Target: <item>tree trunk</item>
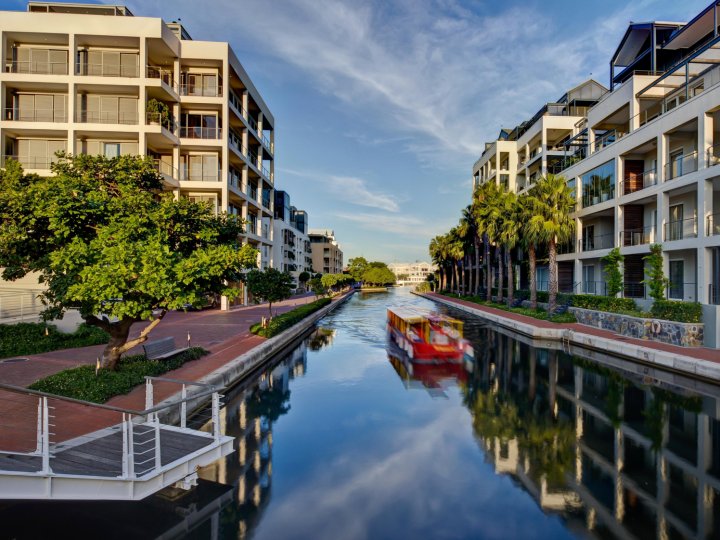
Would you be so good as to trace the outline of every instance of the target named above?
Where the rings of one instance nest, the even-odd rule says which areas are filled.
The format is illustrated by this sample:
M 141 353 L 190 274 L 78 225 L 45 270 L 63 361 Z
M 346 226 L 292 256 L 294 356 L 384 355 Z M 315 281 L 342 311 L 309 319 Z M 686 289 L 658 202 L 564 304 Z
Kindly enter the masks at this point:
M 503 257 L 503 252 L 502 247 L 498 246 L 496 250 L 496 253 L 498 265 L 498 303 L 502 303 L 503 301 L 504 272 Z
M 530 243 L 528 247 L 529 267 L 530 277 L 529 275 L 530 295 L 530 309 L 537 309 L 537 292 L 536 269 L 536 249 L 534 243 Z
M 552 238 L 549 243 L 549 298 L 548 313 L 551 314 L 555 311 L 558 288 L 558 272 L 556 256 L 556 242 L 554 238 Z
M 481 286 L 481 280 L 480 257 L 480 243 L 478 237 L 476 236 L 474 241 L 475 243 L 475 272 L 474 293 L 476 296 L 479 295 Z
M 110 335 L 110 339 L 103 352 L 102 363 L 102 367 L 107 369 L 116 370 L 122 354 L 136 346 L 148 340 L 148 335 L 160 322 L 167 312 L 163 310 L 158 317 L 152 320 L 141 332 L 137 338 L 128 341 L 129 333 L 132 325 L 140 320 L 129 317 L 124 317 L 116 322 L 112 323 L 107 320 L 92 316 L 86 318 L 87 324 L 101 328 Z
M 505 248 L 507 264 L 508 289 L 507 302 L 509 307 L 512 304 L 514 295 L 514 278 L 512 262 L 512 254 L 510 248 Z
M 484 234 L 485 256 L 486 280 L 486 300 L 491 302 L 492 278 L 490 263 L 490 248 L 488 234 Z
M 269 305 L 269 311 L 270 319 L 271 321 L 273 317 L 272 308 L 272 302 L 269 301 L 268 303 Z
M 462 259 L 458 261 L 458 265 L 460 268 L 460 289 L 459 294 L 465 294 L 465 288 L 466 284 L 465 279 L 465 257 L 464 255 Z
M 454 291 L 457 294 L 459 294 L 459 282 L 458 269 L 459 261 L 455 261 L 453 265 Z

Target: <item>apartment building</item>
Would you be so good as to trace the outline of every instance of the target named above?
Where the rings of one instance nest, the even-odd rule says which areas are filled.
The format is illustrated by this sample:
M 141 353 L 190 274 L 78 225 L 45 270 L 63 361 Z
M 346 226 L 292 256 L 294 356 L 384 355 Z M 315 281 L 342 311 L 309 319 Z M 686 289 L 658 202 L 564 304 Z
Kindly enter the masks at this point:
M 9 158 L 19 160 L 27 171 L 47 176 L 56 151 L 116 156 L 120 154 L 147 155 L 154 159 L 167 187 L 177 196 L 210 203 L 216 211 L 242 216 L 248 221 L 245 240 L 260 250 L 260 267 L 271 266 L 274 168 L 274 117 L 228 43 L 193 40 L 182 25 L 157 18 L 136 17 L 126 7 L 118 6 L 29 2 L 27 12 L 0 12 L 0 55 L 3 67 L 0 77 L 0 99 L 3 109 L 0 119 L 0 166 Z
M 313 267 L 311 243 L 308 234 L 308 214 L 303 210 L 299 210 L 290 204 L 290 196 L 286 191 L 276 190 L 274 194 L 273 247 L 273 263 L 275 268 L 290 273 L 297 284 L 300 273 L 307 271 L 312 272 Z
M 311 246 L 313 269 L 324 274 L 331 273 L 342 273 L 343 269 L 343 253 L 335 237 L 334 231 L 327 229 L 310 229 L 309 236 Z
M 410 285 L 414 286 L 427 280 L 427 276 L 435 272 L 437 268 L 430 263 L 418 261 L 410 263 L 394 263 L 388 264 L 388 268 L 396 275 L 398 285 Z M 403 279 L 399 278 L 403 275 Z
M 602 257 L 616 246 L 624 253 L 624 295 L 643 302 L 647 297 L 644 256 L 648 255 L 650 243 L 662 243 L 665 273 L 669 277 L 668 298 L 720 305 L 720 166 L 720 36 L 718 24 L 718 2 L 712 3 L 688 23 L 654 22 L 630 24 L 610 62 L 610 89 L 595 100 L 573 127 L 573 135 L 557 143 L 564 148 L 547 172 L 565 175 L 576 196 L 576 238 L 562 249 L 558 259 L 561 290 L 598 294 L 606 293 Z M 502 159 L 492 158 L 488 149 L 473 169 L 475 182 L 498 181 Z M 544 283 L 546 269 L 539 269 L 538 281 Z M 514 191 L 523 192 L 521 181 L 516 180 Z

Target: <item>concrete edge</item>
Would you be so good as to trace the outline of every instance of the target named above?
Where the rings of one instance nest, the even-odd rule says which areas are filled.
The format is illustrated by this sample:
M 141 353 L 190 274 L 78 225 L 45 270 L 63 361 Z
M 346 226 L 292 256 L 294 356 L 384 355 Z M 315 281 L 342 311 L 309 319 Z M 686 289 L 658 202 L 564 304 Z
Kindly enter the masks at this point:
M 314 326 L 321 319 L 344 303 L 356 292 L 352 289 L 342 297 L 305 318 L 292 327 L 265 341 L 196 381 L 200 383 L 218 386 L 226 389 L 241 382 L 243 378 L 256 370 Z M 164 410 L 159 416 L 164 423 L 178 423 L 180 416 L 179 406 Z M 208 396 L 188 401 L 186 410 L 191 411 L 208 401 Z M 155 405 L 169 405 L 177 402 L 180 395 L 179 391 Z
M 589 349 L 598 350 L 634 361 L 654 366 L 716 381 L 720 380 L 720 364 L 709 361 L 672 353 L 618 340 L 587 334 L 566 328 L 543 328 L 456 303 L 451 299 L 441 298 L 418 293 L 413 293 L 435 302 L 463 311 L 518 333 L 537 339 L 559 341 Z

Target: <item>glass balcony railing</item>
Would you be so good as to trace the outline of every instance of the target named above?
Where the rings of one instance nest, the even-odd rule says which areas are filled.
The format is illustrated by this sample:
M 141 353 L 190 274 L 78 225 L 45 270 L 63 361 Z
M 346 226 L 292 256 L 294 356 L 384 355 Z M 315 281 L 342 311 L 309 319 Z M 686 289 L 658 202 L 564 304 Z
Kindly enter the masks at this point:
M 5 64 L 5 72 L 10 73 L 35 74 L 43 74 L 64 75 L 68 75 L 68 62 L 66 61 L 59 62 L 39 61 L 13 61 Z
M 160 125 L 167 130 L 172 133 L 176 133 L 177 129 L 177 124 L 172 118 L 167 116 L 163 117 L 163 114 L 159 112 L 146 112 L 146 123 L 149 125 Z
M 15 107 L 4 109 L 3 119 L 7 121 L 28 122 L 46 122 L 63 123 L 67 122 L 67 114 L 66 110 L 58 109 L 22 109 Z
M 656 169 L 653 168 L 642 173 L 632 175 L 626 174 L 624 179 L 621 183 L 620 188 L 620 193 L 623 195 L 627 195 L 647 188 L 657 184 L 657 174 Z
M 7 160 L 11 159 L 20 163 L 23 169 L 33 169 L 46 170 L 50 169 L 51 165 L 55 160 L 55 156 L 40 156 L 6 155 L 0 159 L 0 166 L 5 167 L 7 163 Z
M 622 246 L 634 246 L 648 244 L 654 242 L 655 234 L 655 227 L 651 226 L 647 226 L 639 229 L 628 229 L 620 232 L 620 240 Z
M 76 115 L 76 122 L 81 123 L 109 124 L 132 125 L 138 125 L 138 113 L 135 111 L 131 112 L 109 111 L 78 111 Z
M 188 167 L 185 165 L 180 168 L 180 180 L 186 181 L 207 182 L 219 182 L 221 178 L 221 170 L 209 167 L 204 167 L 200 166 L 196 167 Z
M 665 180 L 668 181 L 696 171 L 698 170 L 698 157 L 696 151 L 687 155 L 679 156 L 670 160 L 665 166 Z
M 706 222 L 706 235 L 711 236 L 720 235 L 720 214 L 712 214 L 707 217 Z
M 155 167 L 159 173 L 165 176 L 175 179 L 179 179 L 178 169 L 172 166 L 172 164 L 162 160 L 158 159 L 153 159 Z
M 129 77 L 134 78 L 139 77 L 139 66 L 136 64 L 121 64 L 112 62 L 98 63 L 80 62 L 76 64 L 76 74 L 80 76 L 122 77 Z
M 190 139 L 220 139 L 222 132 L 221 128 L 217 127 L 181 126 L 179 129 L 180 137 Z
M 665 241 L 674 241 L 689 238 L 697 238 L 697 219 L 695 217 L 686 219 L 665 223 L 664 232 L 665 233 L 664 238 Z
M 146 77 L 152 79 L 159 79 L 166 85 L 173 89 L 174 91 L 178 92 L 179 88 L 178 84 L 174 78 L 174 74 L 172 70 L 157 66 L 148 65 L 146 68 Z
M 604 234 L 589 236 L 583 236 L 580 242 L 581 251 L 585 252 L 590 251 L 606 249 L 611 249 L 615 247 L 614 242 L 614 238 L 615 234 Z
M 210 97 L 222 97 L 223 93 L 222 84 L 211 85 L 183 84 L 179 84 L 180 95 L 185 96 Z

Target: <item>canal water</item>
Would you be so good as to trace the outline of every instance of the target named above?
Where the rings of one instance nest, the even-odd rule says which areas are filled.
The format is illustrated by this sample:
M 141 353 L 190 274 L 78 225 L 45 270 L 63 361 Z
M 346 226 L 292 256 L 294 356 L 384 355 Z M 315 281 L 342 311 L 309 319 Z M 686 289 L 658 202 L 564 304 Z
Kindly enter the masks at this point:
M 397 289 L 388 293 L 358 294 L 322 321 L 317 329 L 295 349 L 252 379 L 226 393 L 222 416 L 227 434 L 236 437 L 236 452 L 201 471 L 199 488 L 176 500 L 156 496 L 139 503 L 15 503 L 0 508 L 0 538 L 210 538 L 237 539 L 572 538 L 720 538 L 720 388 L 707 383 L 633 364 L 597 352 L 538 343 L 494 329 L 477 320 Z M 417 365 L 387 343 L 385 324 L 388 305 L 417 305 L 446 312 L 465 321 L 465 334 L 472 342 L 476 358 L 464 365 Z

